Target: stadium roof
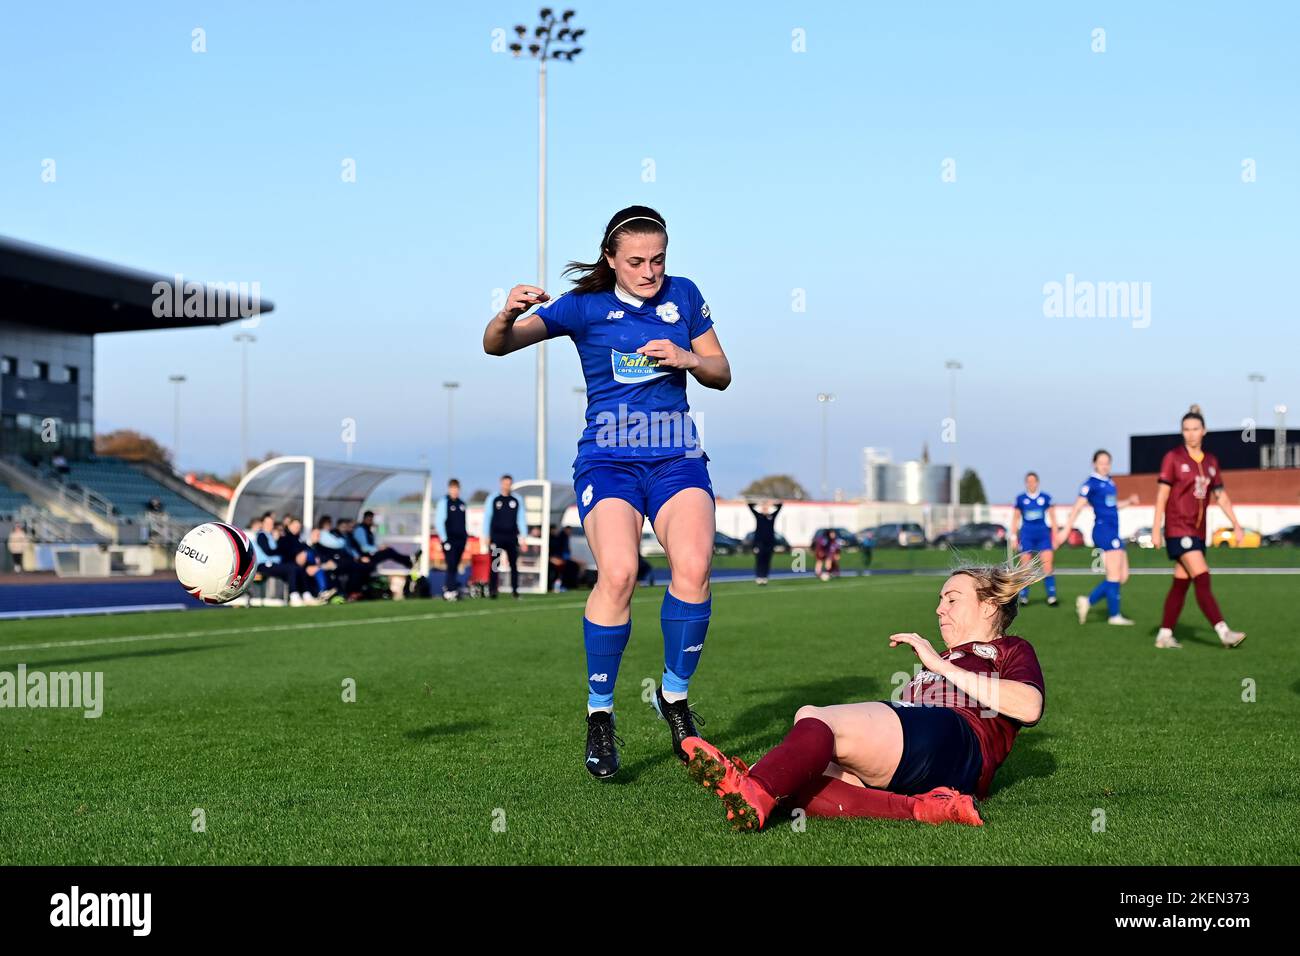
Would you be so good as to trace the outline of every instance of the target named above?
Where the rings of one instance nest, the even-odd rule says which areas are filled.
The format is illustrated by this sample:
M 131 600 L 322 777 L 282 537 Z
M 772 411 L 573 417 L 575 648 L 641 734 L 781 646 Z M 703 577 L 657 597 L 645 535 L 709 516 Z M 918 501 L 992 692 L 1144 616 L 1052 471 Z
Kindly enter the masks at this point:
M 214 326 L 273 311 L 272 302 L 254 296 L 252 283 L 240 288 L 228 283 L 202 284 L 181 278 L 181 288 L 175 289 L 178 277 L 151 274 L 0 236 L 0 319 L 76 334 L 85 334 Z M 160 281 L 174 293 L 162 296 L 154 290 Z

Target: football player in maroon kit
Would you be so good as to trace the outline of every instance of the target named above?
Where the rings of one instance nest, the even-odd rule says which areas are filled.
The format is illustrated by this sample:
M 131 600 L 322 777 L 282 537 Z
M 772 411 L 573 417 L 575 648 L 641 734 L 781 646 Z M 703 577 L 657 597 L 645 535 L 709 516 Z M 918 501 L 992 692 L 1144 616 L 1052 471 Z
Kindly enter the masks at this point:
M 1205 554 L 1206 515 L 1211 495 L 1233 524 L 1235 542 L 1240 545 L 1244 534 L 1224 487 L 1219 463 L 1214 455 L 1201 449 L 1206 427 L 1199 406 L 1193 404 L 1181 422 L 1184 444 L 1166 453 L 1160 469 L 1152 532 L 1152 546 L 1160 547 L 1163 533 L 1167 553 L 1174 562 L 1174 578 L 1165 601 L 1161 625 L 1155 644 L 1157 648 L 1174 649 L 1183 647 L 1173 636 L 1173 628 L 1179 618 L 1189 587 L 1194 587 L 1198 605 L 1213 626 L 1223 645 L 1230 648 L 1239 645 L 1247 635 L 1229 628 L 1213 594 Z
M 803 809 L 808 816 L 910 819 L 938 825 L 947 822 L 983 825 L 972 795 L 986 797 L 996 770 L 1006 758 L 1021 727 L 1035 725 L 1042 717 L 1045 697 L 1043 676 L 1033 646 L 1006 631 L 1017 615 L 1019 592 L 1043 576 L 1036 558 L 1026 565 L 960 566 L 942 585 L 936 612 L 945 649 L 936 652 L 928 639 L 912 632 L 890 635 L 890 646 L 910 646 L 923 666 L 897 700 L 800 707 L 790 733 L 752 768 L 696 736 L 683 741 L 691 777 L 721 796 L 733 830 L 761 829 L 779 805 Z

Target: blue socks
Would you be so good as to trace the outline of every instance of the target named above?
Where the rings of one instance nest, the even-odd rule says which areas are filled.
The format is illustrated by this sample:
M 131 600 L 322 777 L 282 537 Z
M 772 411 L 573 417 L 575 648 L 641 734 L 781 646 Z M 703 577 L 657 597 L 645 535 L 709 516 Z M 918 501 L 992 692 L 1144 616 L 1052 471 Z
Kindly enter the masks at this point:
M 1054 575 L 1049 575 L 1044 578 L 1044 583 L 1046 588 L 1047 594 L 1049 598 L 1055 598 L 1057 594 L 1056 588 L 1056 584 Z
M 583 629 L 588 675 L 589 693 L 588 710 L 600 709 L 612 711 L 615 685 L 621 658 L 630 638 L 631 620 L 622 625 L 604 626 L 595 624 L 583 616 Z
M 1098 604 L 1103 598 L 1107 601 L 1108 615 L 1112 617 L 1120 615 L 1120 582 L 1103 580 L 1091 593 L 1089 597 L 1090 604 Z
M 690 679 L 697 667 L 707 633 L 711 611 L 711 596 L 702 603 L 688 603 L 677 598 L 666 587 L 661 610 L 661 625 L 663 637 L 665 666 L 662 682 L 663 692 L 678 699 L 686 696 Z
M 690 680 L 696 669 L 702 651 L 711 613 L 711 598 L 701 603 L 683 602 L 665 589 L 661 612 L 661 622 L 664 644 L 664 671 L 661 688 L 668 700 L 680 700 L 686 696 Z M 607 626 L 595 624 L 583 616 L 583 630 L 589 689 L 588 710 L 612 710 L 618 670 L 631 633 L 631 621 L 621 625 Z

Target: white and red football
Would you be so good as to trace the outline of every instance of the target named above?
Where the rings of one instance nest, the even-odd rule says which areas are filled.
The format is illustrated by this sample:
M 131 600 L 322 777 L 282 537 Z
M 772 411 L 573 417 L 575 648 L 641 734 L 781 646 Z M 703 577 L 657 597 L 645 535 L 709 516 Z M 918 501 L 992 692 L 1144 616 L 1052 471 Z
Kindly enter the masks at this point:
M 188 593 L 207 604 L 225 604 L 242 595 L 252 582 L 256 568 L 256 556 L 250 540 L 244 531 L 226 523 L 213 521 L 200 525 L 188 532 L 181 540 L 176 551 L 175 566 L 177 578 Z

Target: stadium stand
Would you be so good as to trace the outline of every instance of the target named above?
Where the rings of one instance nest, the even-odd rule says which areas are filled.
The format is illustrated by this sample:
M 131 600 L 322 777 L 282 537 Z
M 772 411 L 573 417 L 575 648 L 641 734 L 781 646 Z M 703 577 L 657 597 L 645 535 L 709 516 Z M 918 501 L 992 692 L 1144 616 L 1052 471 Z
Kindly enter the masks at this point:
M 177 493 L 123 459 L 96 457 L 84 460 L 69 462 L 65 474 L 50 470 L 49 479 L 92 491 L 111 503 L 118 514 L 124 516 L 134 516 L 150 511 L 150 502 L 157 502 L 161 507 L 161 512 L 178 522 L 196 524 L 218 517 L 215 511 L 205 509 Z
M 10 487 L 6 484 L 0 482 L 0 520 L 13 520 L 23 508 L 31 506 L 31 500 L 27 495 Z

